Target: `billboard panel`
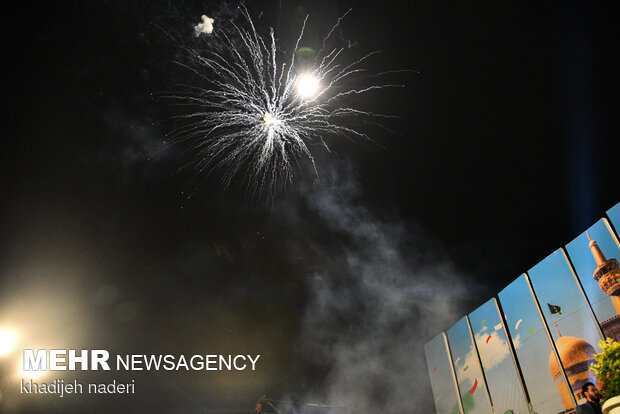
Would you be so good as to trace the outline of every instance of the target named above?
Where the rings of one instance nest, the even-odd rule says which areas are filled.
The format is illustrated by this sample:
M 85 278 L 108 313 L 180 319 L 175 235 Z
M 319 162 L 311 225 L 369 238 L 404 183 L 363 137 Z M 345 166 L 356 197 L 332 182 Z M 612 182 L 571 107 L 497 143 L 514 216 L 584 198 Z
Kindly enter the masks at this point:
M 515 363 L 511 348 L 508 341 L 495 299 L 491 299 L 477 309 L 469 315 L 470 321 L 489 391 L 495 413 L 502 413 L 511 412 L 515 414 L 529 414 L 528 403 L 523 385 Z
M 465 414 L 492 414 L 485 379 L 481 368 L 477 351 L 474 345 L 467 317 L 464 317 L 447 331 L 448 342 L 450 347 L 452 359 L 461 396 L 462 403 Z
M 617 236 L 620 237 L 620 202 L 613 207 L 609 210 L 607 212 L 607 216 L 609 217 L 610 221 L 614 228 Z
M 575 407 L 568 395 L 569 390 L 562 375 L 557 377 L 550 372 L 549 367 L 557 363 L 556 357 L 542 319 L 525 275 L 523 274 L 501 291 L 498 295 L 504 314 L 509 333 L 515 348 L 515 352 L 519 363 L 528 392 L 533 410 L 538 413 L 563 413 Z
M 578 402 L 585 402 L 581 389 L 586 382 L 596 382 L 595 373 L 589 369 L 590 364 L 595 362 L 594 355 L 599 352 L 598 343 L 602 338 L 599 327 L 585 298 L 563 250 L 558 249 L 527 272 L 529 276 L 543 314 L 549 329 L 575 397 Z M 557 372 L 554 376 L 559 375 L 559 366 Z
M 444 333 L 441 333 L 425 344 L 425 354 L 427 363 L 428 373 L 431 380 L 432 389 L 436 410 L 438 414 L 459 414 L 460 412 L 457 397 L 456 381 L 453 374 L 453 370 L 447 347 L 447 341 Z
M 566 249 L 583 288 L 604 334 L 620 342 L 620 290 L 618 262 L 620 258 L 620 248 L 616 237 L 608 223 L 605 219 L 601 219 L 567 245 Z

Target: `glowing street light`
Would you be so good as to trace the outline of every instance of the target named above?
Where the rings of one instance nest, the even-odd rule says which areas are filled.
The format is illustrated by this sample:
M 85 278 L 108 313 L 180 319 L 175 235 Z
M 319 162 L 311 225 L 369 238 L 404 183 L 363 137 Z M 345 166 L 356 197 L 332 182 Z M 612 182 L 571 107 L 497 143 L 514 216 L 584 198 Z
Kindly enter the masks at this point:
M 13 330 L 5 328 L 0 328 L 0 356 L 4 356 L 10 354 L 16 346 L 18 341 L 18 337 L 17 333 Z

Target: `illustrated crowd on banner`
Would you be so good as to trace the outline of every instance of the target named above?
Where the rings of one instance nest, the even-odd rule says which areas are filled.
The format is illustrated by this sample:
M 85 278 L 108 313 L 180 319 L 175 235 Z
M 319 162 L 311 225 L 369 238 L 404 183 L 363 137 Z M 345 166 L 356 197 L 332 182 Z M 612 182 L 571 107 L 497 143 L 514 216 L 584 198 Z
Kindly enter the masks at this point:
M 564 247 L 557 250 L 511 283 L 493 298 L 459 321 L 444 333 L 439 334 L 424 346 L 437 414 L 489 414 L 569 413 L 574 411 L 576 405 L 586 401 L 580 389 L 587 382 L 597 383 L 596 377 L 589 367 L 599 349 L 598 344 L 601 339 L 610 338 L 620 342 L 620 243 L 617 236 L 620 226 L 620 202 L 607 212 L 607 218 L 602 218 Z

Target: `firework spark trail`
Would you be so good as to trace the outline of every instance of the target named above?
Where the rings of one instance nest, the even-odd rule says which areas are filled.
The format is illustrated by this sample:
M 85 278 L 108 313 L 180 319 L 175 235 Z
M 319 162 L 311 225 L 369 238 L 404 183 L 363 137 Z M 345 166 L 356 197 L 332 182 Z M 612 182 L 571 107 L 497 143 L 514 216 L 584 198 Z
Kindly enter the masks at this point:
M 235 40 L 220 29 L 212 33 L 223 46 L 204 55 L 186 47 L 192 61 L 188 64 L 181 64 L 194 72 L 211 86 L 207 88 L 185 85 L 183 91 L 168 95 L 179 105 L 186 105 L 196 111 L 175 116 L 182 123 L 171 136 L 177 141 L 187 141 L 191 143 L 189 151 L 195 153 L 196 159 L 192 164 L 198 173 L 222 170 L 221 184 L 225 189 L 236 175 L 242 175 L 252 195 L 273 195 L 282 187 L 292 182 L 295 167 L 304 157 L 310 161 L 318 178 L 314 157 L 308 147 L 312 144 L 318 144 L 328 148 L 322 136 L 339 135 L 354 138 L 371 139 L 363 132 L 341 122 L 348 117 L 386 117 L 382 115 L 347 106 L 341 99 L 351 95 L 359 95 L 377 89 L 404 86 L 384 83 L 352 88 L 345 85 L 353 79 L 369 79 L 389 72 L 368 75 L 362 64 L 378 52 L 372 52 L 351 63 L 342 63 L 344 48 L 334 48 L 323 53 L 326 42 L 349 11 L 339 19 L 324 39 L 321 49 L 314 59 L 312 68 L 300 72 L 296 70 L 296 53 L 303 38 L 308 16 L 304 21 L 291 58 L 281 61 L 272 27 L 266 40 L 259 35 L 247 10 L 242 9 L 247 28 L 231 22 Z M 311 89 L 305 94 L 298 91 L 305 81 Z

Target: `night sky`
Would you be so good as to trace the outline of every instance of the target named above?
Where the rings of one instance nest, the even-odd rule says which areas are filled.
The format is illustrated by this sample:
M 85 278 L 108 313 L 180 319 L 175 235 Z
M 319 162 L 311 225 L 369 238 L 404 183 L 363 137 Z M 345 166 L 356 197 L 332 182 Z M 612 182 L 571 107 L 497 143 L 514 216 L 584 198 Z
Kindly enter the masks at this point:
M 406 87 L 372 92 L 359 105 L 398 117 L 384 122 L 389 130 L 367 126 L 374 142 L 325 136 L 333 152 L 313 146 L 319 179 L 302 163 L 292 184 L 268 200 L 249 196 L 240 179 L 222 192 L 217 172 L 207 177 L 185 166 L 191 158 L 185 145 L 167 142 L 177 110 L 163 95 L 198 80 L 194 74 L 174 63 L 187 59 L 182 47 L 207 48 L 205 40 L 192 34 L 203 13 L 215 18 L 216 28 L 241 20 L 236 2 L 164 1 L 68 1 L 38 4 L 14 3 L 2 13 L 3 51 L 0 240 L 0 324 L 19 330 L 22 348 L 108 349 L 112 354 L 261 354 L 256 372 L 68 373 L 62 377 L 87 381 L 137 380 L 135 396 L 22 397 L 15 382 L 4 383 L 0 411 L 27 413 L 247 412 L 261 396 L 349 407 L 350 412 L 430 412 L 434 409 L 422 345 L 494 295 L 518 276 L 591 225 L 618 201 L 618 10 L 575 2 L 450 4 L 439 2 L 251 1 L 244 3 L 262 34 L 272 25 L 283 49 L 291 51 L 306 13 L 310 15 L 307 42 L 316 49 L 337 18 L 352 7 L 337 33 L 339 41 L 354 56 L 380 49 L 381 55 L 366 65 L 373 72 L 408 69 L 390 78 Z M 1 376 L 11 375 L 13 361 L 0 361 Z

